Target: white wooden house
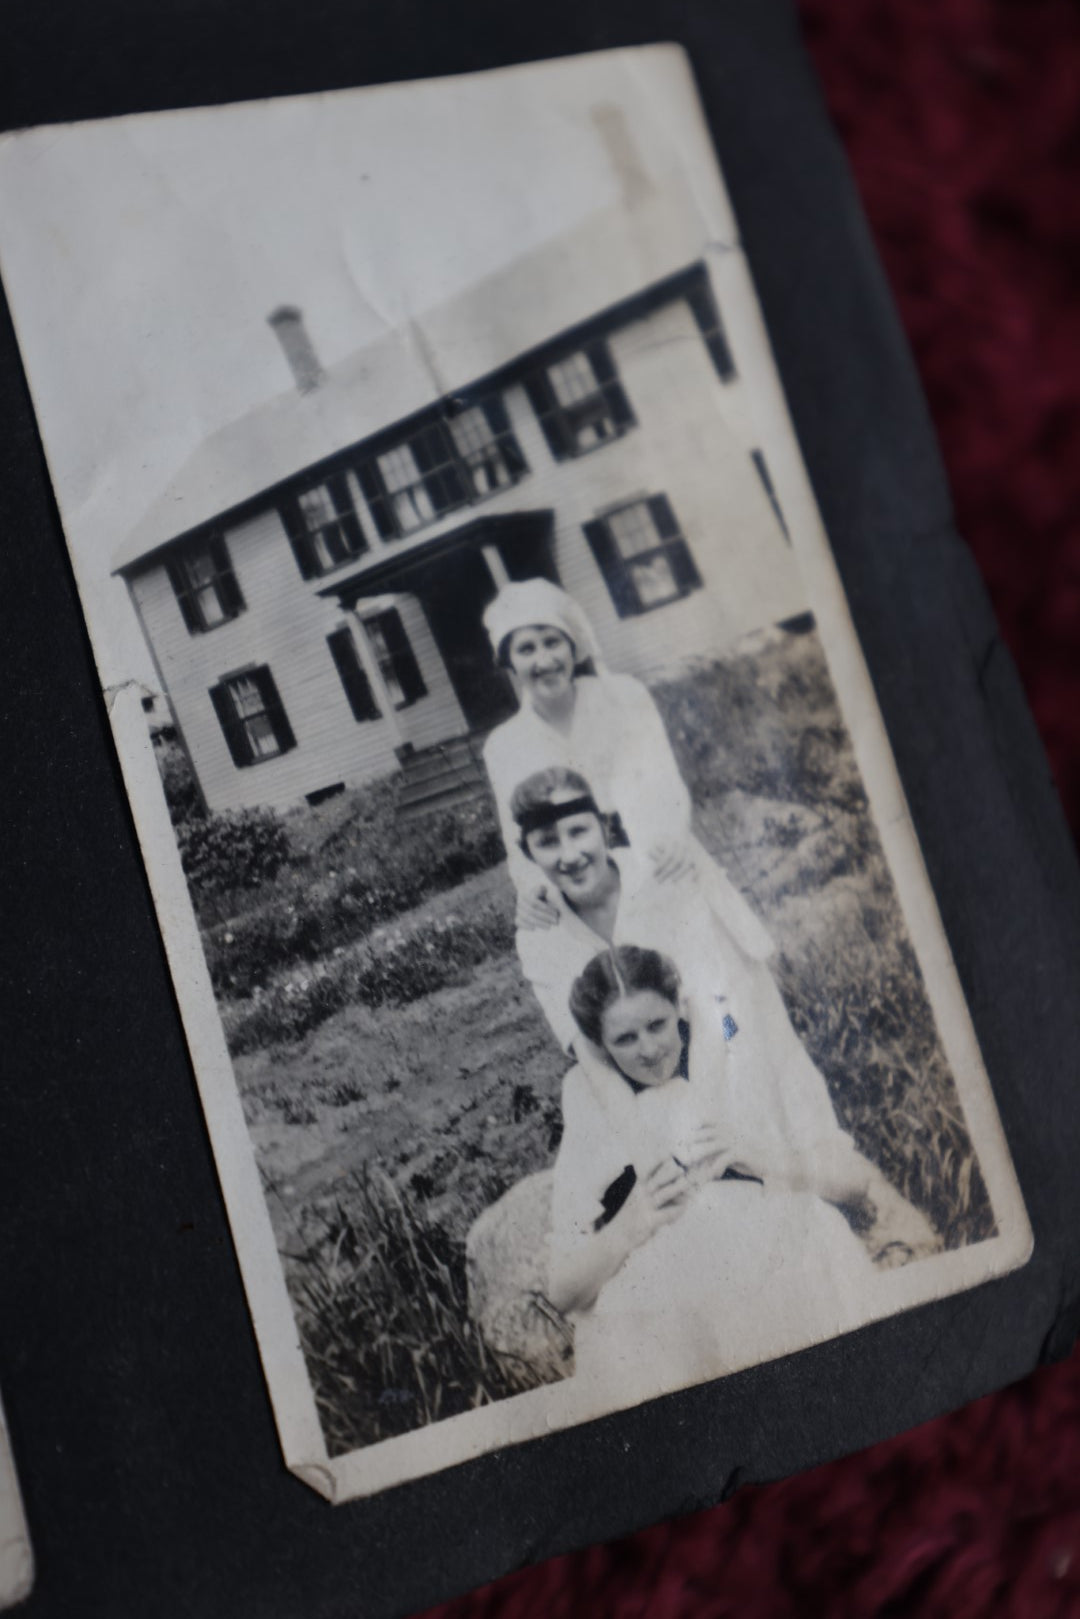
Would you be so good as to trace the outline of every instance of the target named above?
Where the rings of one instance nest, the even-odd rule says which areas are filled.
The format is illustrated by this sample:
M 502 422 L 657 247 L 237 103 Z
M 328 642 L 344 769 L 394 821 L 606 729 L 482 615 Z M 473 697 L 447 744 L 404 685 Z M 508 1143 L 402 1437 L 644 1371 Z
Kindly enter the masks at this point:
M 664 227 L 655 199 L 648 223 L 614 208 L 323 374 L 295 309 L 272 316 L 296 385 L 206 441 L 116 557 L 206 800 L 211 809 L 287 804 L 403 769 L 407 802 L 444 803 L 475 771 L 476 742 L 515 707 L 508 679 L 496 671 L 480 620 L 499 583 L 541 574 L 560 581 L 587 611 L 611 667 L 647 675 L 673 659 L 717 652 L 751 629 L 801 613 L 806 604 L 764 460 L 745 415 L 737 366 L 721 316 L 722 255 L 689 238 L 681 213 Z M 596 307 L 596 284 L 627 292 Z

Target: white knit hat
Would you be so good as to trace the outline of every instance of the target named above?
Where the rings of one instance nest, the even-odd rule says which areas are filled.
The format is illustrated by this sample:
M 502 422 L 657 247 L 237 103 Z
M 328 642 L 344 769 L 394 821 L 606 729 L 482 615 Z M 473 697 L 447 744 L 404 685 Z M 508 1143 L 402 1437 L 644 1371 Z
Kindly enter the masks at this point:
M 537 577 L 526 581 L 515 581 L 503 586 L 484 612 L 483 621 L 496 657 L 506 638 L 516 630 L 531 626 L 551 626 L 561 631 L 572 642 L 578 662 L 588 659 L 598 662 L 599 656 L 592 630 L 584 614 L 577 604 L 562 588 L 545 578 Z

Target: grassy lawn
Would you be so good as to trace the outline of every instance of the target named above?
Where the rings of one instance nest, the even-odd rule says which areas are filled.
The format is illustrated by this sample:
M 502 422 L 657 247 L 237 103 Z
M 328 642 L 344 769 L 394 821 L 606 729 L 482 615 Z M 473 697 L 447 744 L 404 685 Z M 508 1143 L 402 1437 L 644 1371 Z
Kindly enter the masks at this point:
M 344 1450 L 520 1388 L 491 1361 L 465 1314 L 463 1239 L 473 1217 L 520 1177 L 550 1162 L 559 1136 L 559 1088 L 565 1063 L 519 972 L 512 946 L 512 894 L 504 865 L 479 872 L 342 945 L 323 963 L 285 964 L 260 993 L 274 1015 L 253 1023 L 253 998 L 221 999 L 226 1029 L 247 1028 L 235 1066 L 332 1451 Z M 699 833 L 753 903 L 778 942 L 777 976 L 796 1027 L 828 1079 L 838 1114 L 865 1153 L 926 1213 L 950 1247 L 981 1239 L 993 1231 L 991 1211 L 816 638 L 780 634 L 743 653 L 663 684 L 655 692 L 698 811 Z M 336 802 L 303 829 L 328 884 L 349 860 L 350 806 Z M 371 976 L 370 961 L 400 947 L 407 970 L 391 981 Z M 477 940 L 461 959 L 444 941 Z M 213 925 L 230 926 L 219 905 Z

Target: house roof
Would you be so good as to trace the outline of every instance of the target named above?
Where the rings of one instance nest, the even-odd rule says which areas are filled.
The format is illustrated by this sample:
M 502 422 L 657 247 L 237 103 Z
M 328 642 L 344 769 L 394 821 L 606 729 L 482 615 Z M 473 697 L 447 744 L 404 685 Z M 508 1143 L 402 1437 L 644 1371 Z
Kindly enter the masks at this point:
M 705 223 L 675 175 L 630 206 L 624 202 L 590 215 L 585 221 L 479 281 L 450 300 L 420 314 L 328 369 L 320 386 L 305 395 L 293 386 L 211 434 L 191 455 L 117 551 L 113 571 L 126 572 L 175 539 L 220 519 L 313 465 L 382 431 L 502 368 L 565 331 L 699 259 L 706 245 Z

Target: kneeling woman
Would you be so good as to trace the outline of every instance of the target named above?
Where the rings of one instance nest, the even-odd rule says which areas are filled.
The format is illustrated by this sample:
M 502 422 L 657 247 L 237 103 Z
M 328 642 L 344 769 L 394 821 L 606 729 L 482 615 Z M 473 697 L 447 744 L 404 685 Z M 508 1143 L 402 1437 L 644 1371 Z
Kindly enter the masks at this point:
M 600 1380 L 614 1398 L 638 1399 L 712 1377 L 838 1334 L 874 1316 L 872 1297 L 881 1280 L 862 1244 L 833 1204 L 843 1193 L 832 1156 L 785 1141 L 784 1122 L 769 1118 L 753 1085 L 732 1083 L 725 1041 L 713 1038 L 711 1021 L 683 994 L 676 967 L 656 951 L 624 944 L 595 956 L 572 986 L 570 1007 L 584 1045 L 563 1086 L 564 1133 L 555 1166 L 549 1264 L 549 1300 L 575 1321 L 577 1375 Z

